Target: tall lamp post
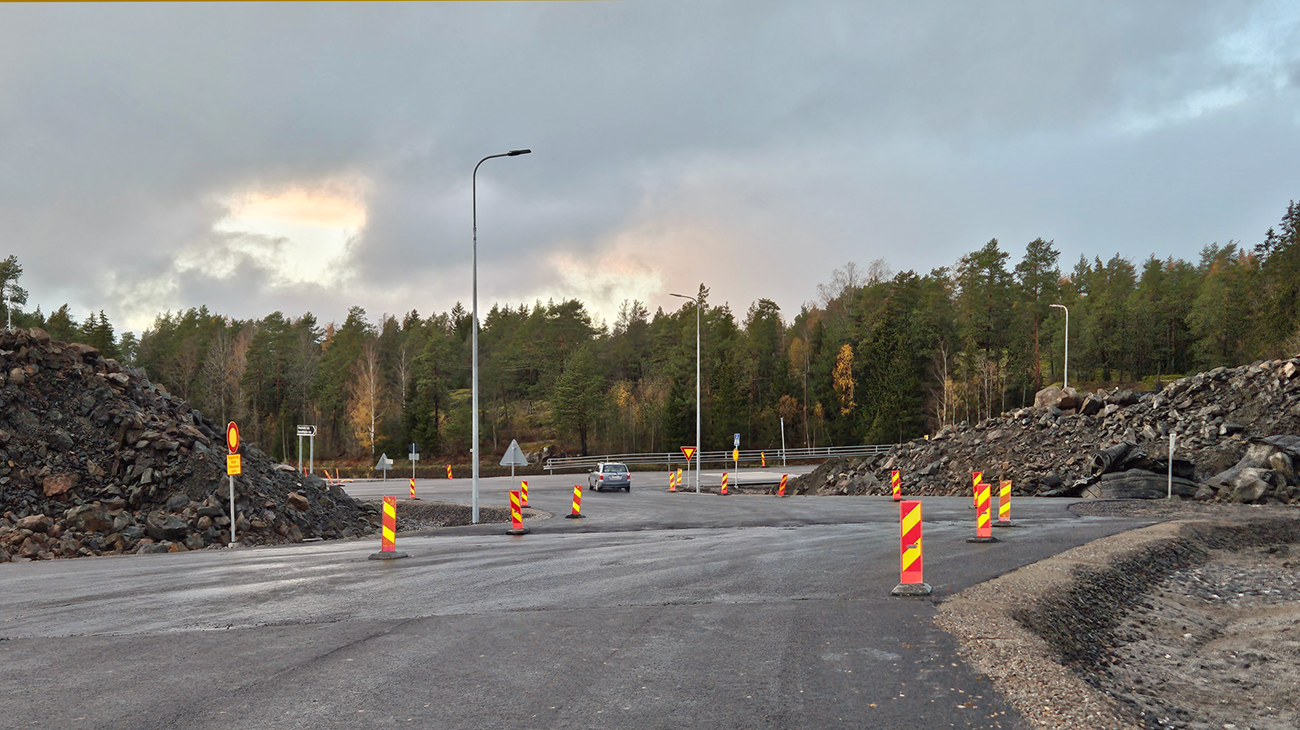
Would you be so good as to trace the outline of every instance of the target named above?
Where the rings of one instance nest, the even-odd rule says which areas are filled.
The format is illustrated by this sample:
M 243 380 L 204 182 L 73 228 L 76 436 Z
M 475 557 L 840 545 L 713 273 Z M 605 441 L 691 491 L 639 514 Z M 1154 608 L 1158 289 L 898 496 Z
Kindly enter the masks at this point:
M 670 293 L 670 296 L 691 300 L 695 303 L 697 312 L 697 361 L 696 384 L 697 397 L 696 408 L 696 448 L 695 452 L 696 468 L 695 491 L 700 493 L 701 465 L 702 454 L 701 445 L 701 355 L 700 344 L 701 324 L 700 315 L 702 303 L 699 297 L 690 297 L 685 295 Z
M 477 293 L 477 225 L 476 202 L 476 178 L 478 167 L 486 161 L 493 158 L 518 156 L 531 153 L 531 149 L 520 149 L 485 157 L 476 164 L 472 177 L 473 238 L 472 253 L 472 271 L 473 283 L 472 306 L 472 442 L 472 523 L 477 524 L 480 516 L 479 503 L 479 473 L 480 469 L 479 446 L 479 398 L 478 349 L 477 345 L 479 325 Z
M 1065 336 L 1064 357 L 1063 380 L 1063 389 L 1068 388 L 1068 332 L 1069 312 L 1066 306 L 1059 304 L 1051 304 L 1050 307 L 1063 309 L 1065 313 Z

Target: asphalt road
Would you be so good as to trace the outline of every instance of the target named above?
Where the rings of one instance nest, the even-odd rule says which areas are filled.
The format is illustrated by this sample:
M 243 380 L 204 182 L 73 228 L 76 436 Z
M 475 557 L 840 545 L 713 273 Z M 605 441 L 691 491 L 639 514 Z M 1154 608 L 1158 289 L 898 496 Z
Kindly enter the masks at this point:
M 533 519 L 531 535 L 509 538 L 501 525 L 477 525 L 398 539 L 408 560 L 368 561 L 378 540 L 0 565 L 0 727 L 175 728 L 499 728 L 859 728 L 1026 727 L 1021 719 L 961 661 L 952 639 L 931 625 L 935 602 L 975 583 L 1074 546 L 1145 522 L 1071 516 L 1064 500 L 1016 500 L 1015 515 L 1022 524 L 991 545 L 968 544 L 974 517 L 967 498 L 925 499 L 926 579 L 937 589 L 934 599 L 889 598 L 898 577 L 898 510 L 888 498 L 774 497 L 667 494 L 666 477 L 622 493 L 592 494 L 584 499 L 585 520 Z M 557 515 L 567 512 L 573 476 L 529 478 L 534 504 Z M 468 484 L 436 480 L 421 486 L 426 499 L 464 495 Z M 509 479 L 483 480 L 483 504 L 502 504 Z

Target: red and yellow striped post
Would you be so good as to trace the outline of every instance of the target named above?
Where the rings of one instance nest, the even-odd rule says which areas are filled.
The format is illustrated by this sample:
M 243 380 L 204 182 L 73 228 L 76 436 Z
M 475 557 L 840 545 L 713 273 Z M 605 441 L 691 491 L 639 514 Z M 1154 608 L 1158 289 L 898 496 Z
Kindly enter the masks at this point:
M 761 466 L 764 467 L 766 466 L 765 453 L 766 452 L 760 452 L 761 462 Z
M 777 494 L 780 498 L 786 496 L 786 490 L 788 478 L 788 474 L 783 474 L 778 488 Z
M 900 506 L 900 559 L 901 577 L 900 582 L 890 593 L 895 596 L 923 596 L 932 594 L 932 587 L 923 581 L 922 514 L 922 503 L 918 501 L 901 501 Z
M 1000 485 L 1000 491 L 999 514 L 997 525 L 1005 527 L 1011 525 L 1011 496 L 1012 482 L 1009 480 L 1003 480 Z
M 529 507 L 528 492 L 528 482 L 522 479 L 520 492 L 521 498 L 521 507 L 525 508 Z
M 670 470 L 669 475 L 669 492 L 676 492 L 676 474 Z
M 982 471 L 977 471 L 973 472 L 972 471 L 973 497 L 972 507 L 978 507 L 978 495 L 982 482 Z
M 514 536 L 527 534 L 529 530 L 523 526 L 522 512 L 520 491 L 516 490 L 509 491 L 511 522 L 512 527 L 506 533 Z
M 414 500 L 418 498 L 416 496 L 415 481 L 414 476 L 410 480 L 410 499 Z
M 676 472 L 676 484 L 679 488 L 683 482 L 683 472 L 682 468 L 678 468 Z
M 901 489 L 901 478 L 899 470 L 893 470 L 890 477 L 893 500 L 897 502 L 902 500 Z
M 582 489 L 581 485 L 575 485 L 574 488 L 571 514 L 566 516 L 566 518 L 573 519 L 580 519 L 585 517 L 581 513 L 581 505 Z
M 991 487 L 987 484 L 981 483 L 976 494 L 977 532 L 975 538 L 968 538 L 966 542 L 977 542 L 982 543 L 999 541 L 991 535 Z
M 396 535 L 396 497 L 390 496 L 384 496 L 383 501 L 381 545 L 381 552 L 370 554 L 369 559 L 376 560 L 386 560 L 407 557 L 407 554 L 397 552 L 395 547 Z
M 721 487 L 720 492 L 721 496 L 728 496 L 728 479 L 729 477 L 728 473 L 724 472 L 721 479 Z
M 452 467 L 449 463 L 446 466 L 447 479 L 450 480 L 453 478 Z

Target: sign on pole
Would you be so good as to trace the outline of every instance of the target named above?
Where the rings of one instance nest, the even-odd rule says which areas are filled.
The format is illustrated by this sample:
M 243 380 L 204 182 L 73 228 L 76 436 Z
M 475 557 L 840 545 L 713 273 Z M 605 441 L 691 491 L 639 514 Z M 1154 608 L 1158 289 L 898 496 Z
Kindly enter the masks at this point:
M 696 449 L 692 446 L 681 446 L 680 448 L 684 455 L 686 461 L 690 461 L 694 454 Z
M 236 547 L 236 508 L 234 476 L 242 473 L 241 457 L 239 453 L 240 441 L 239 427 L 234 421 L 228 423 L 226 431 L 226 443 L 228 448 L 227 467 L 229 481 L 230 509 L 230 547 Z
M 514 477 L 514 468 L 517 466 L 527 466 L 529 462 L 519 446 L 516 439 L 512 439 L 507 451 L 501 460 L 500 465 L 511 467 L 511 476 Z
M 383 479 L 386 480 L 386 472 L 394 467 L 392 460 L 387 457 L 385 452 L 381 456 L 375 468 L 376 469 L 381 471 L 383 475 Z
M 735 433 L 733 437 L 733 447 L 738 449 L 740 442 L 740 433 Z
M 317 435 L 317 427 L 314 425 L 297 425 L 297 436 L 306 436 L 313 437 Z

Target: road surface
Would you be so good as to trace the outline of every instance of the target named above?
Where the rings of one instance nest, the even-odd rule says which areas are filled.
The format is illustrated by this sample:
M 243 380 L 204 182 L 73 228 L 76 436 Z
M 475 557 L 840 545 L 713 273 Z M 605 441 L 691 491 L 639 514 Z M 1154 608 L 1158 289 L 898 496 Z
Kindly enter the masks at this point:
M 398 548 L 413 556 L 400 561 L 368 561 L 379 540 L 0 565 L 0 727 L 137 728 L 836 728 L 1024 728 L 1023 720 L 962 662 L 953 640 L 930 624 L 935 601 L 988 578 L 1102 536 L 1144 524 L 1132 520 L 1073 517 L 1062 500 L 1016 500 L 1017 527 L 989 546 L 964 542 L 974 530 L 969 498 L 925 498 L 925 570 L 937 593 L 933 599 L 897 599 L 887 595 L 898 580 L 898 509 L 888 498 L 667 494 L 666 480 L 635 482 L 632 492 L 587 495 L 584 520 L 563 520 L 574 480 L 571 476 L 529 478 L 534 503 L 557 517 L 529 521 L 532 535 L 507 537 L 501 525 L 477 525 L 400 538 Z M 420 484 L 427 499 L 467 492 L 468 480 L 436 480 Z M 483 504 L 503 504 L 508 478 L 483 482 Z

